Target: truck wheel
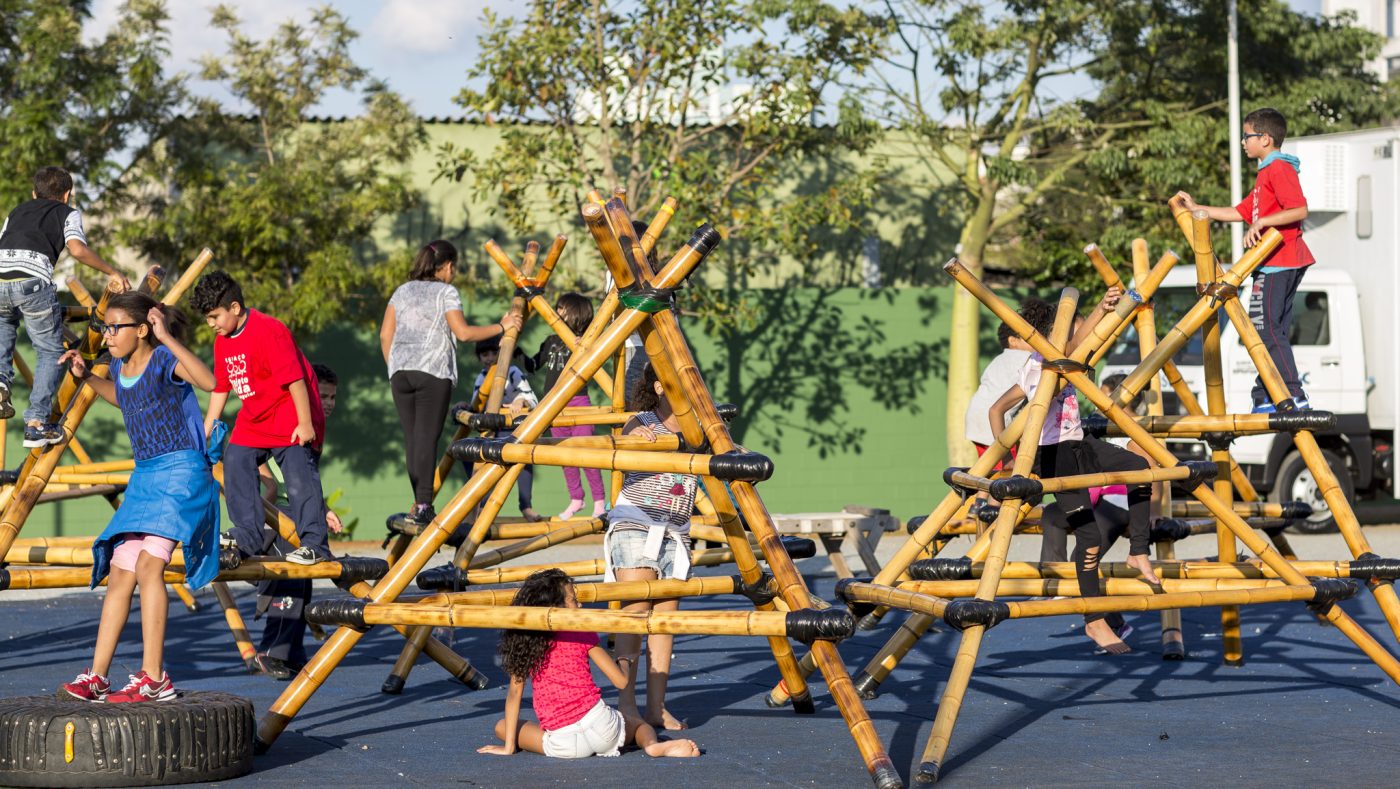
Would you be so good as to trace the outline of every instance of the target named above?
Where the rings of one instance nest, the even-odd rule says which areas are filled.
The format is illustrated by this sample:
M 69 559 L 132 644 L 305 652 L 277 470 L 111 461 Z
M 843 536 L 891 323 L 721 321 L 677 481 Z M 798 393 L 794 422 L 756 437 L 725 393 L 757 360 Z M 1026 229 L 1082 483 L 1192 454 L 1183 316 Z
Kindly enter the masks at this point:
M 247 774 L 252 769 L 255 726 L 251 701 L 224 693 L 190 692 L 170 701 L 121 704 L 104 704 L 42 696 L 0 699 L 0 785 L 35 787 L 111 787 L 195 783 L 227 780 Z
M 1296 521 L 1289 527 L 1292 532 L 1303 534 L 1329 533 L 1337 531 L 1336 522 L 1323 498 L 1318 484 L 1299 452 L 1294 451 L 1284 459 L 1270 497 L 1273 502 L 1302 501 L 1312 506 L 1313 514 L 1305 520 Z M 1334 452 L 1323 449 L 1321 453 L 1337 480 L 1343 494 L 1349 502 L 1354 500 L 1354 485 L 1344 460 Z

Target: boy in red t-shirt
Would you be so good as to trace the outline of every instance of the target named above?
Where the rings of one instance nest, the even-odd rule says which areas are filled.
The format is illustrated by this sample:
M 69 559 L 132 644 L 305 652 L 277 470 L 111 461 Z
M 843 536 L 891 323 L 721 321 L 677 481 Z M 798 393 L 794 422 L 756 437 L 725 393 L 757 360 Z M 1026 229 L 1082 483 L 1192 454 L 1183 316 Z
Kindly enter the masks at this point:
M 1259 162 L 1255 187 L 1237 207 L 1198 206 L 1185 191 L 1177 193 L 1188 210 L 1204 209 L 1212 220 L 1225 222 L 1242 221 L 1250 223 L 1243 240 L 1246 247 L 1255 245 L 1267 228 L 1276 227 L 1284 240 L 1265 260 L 1254 276 L 1249 314 L 1288 389 L 1292 402 L 1280 404 L 1284 410 L 1309 409 L 1310 405 L 1303 390 L 1289 339 L 1294 298 L 1307 267 L 1316 262 L 1302 237 L 1302 222 L 1309 214 L 1297 175 L 1300 165 L 1298 158 L 1280 151 L 1287 132 L 1286 120 L 1276 109 L 1264 108 L 1250 113 L 1244 119 L 1242 145 L 1246 156 Z M 1270 400 L 1261 378 L 1257 377 L 1252 393 L 1255 413 L 1273 412 L 1277 408 Z
M 315 374 L 284 324 L 272 317 L 245 307 L 240 287 L 227 273 L 217 272 L 203 275 L 189 296 L 191 307 L 203 314 L 216 335 L 213 349 L 215 384 L 205 419 L 206 435 L 221 415 L 231 390 L 237 393 L 242 402 L 224 456 L 224 492 L 229 516 L 234 525 L 224 539 L 244 556 L 266 554 L 270 546 L 264 524 L 258 469 L 270 456 L 277 461 L 285 480 L 292 519 L 296 524 L 301 547 L 285 556 L 287 561 L 308 566 L 332 558 L 328 543 L 321 485 L 315 457 L 324 436 L 324 418 Z

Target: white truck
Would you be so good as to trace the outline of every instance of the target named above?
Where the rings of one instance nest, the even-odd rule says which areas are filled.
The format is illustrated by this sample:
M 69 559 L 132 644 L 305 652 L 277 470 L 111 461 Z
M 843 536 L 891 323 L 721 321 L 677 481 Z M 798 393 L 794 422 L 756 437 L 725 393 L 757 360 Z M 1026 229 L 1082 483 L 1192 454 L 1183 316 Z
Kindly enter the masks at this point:
M 1304 387 L 1313 408 L 1337 414 L 1336 429 L 1316 436 L 1350 500 L 1391 497 L 1397 489 L 1393 446 L 1400 405 L 1400 200 L 1400 126 L 1286 140 L 1283 148 L 1303 161 L 1299 177 L 1310 207 L 1303 234 L 1317 261 L 1305 277 L 1295 298 L 1291 339 Z M 1256 488 L 1271 501 L 1307 501 L 1315 515 L 1296 529 L 1318 532 L 1336 527 L 1289 434 L 1242 437 L 1230 449 Z M 1228 411 L 1248 413 L 1256 370 L 1233 328 L 1223 318 L 1222 357 Z M 1161 332 L 1196 301 L 1194 265 L 1187 259 L 1170 274 L 1154 300 Z M 1176 358 L 1177 365 L 1202 404 L 1206 403 L 1199 332 Z M 1104 375 L 1130 370 L 1138 361 L 1136 337 L 1128 332 L 1109 355 Z M 1182 458 L 1209 459 L 1209 450 L 1199 441 L 1172 441 L 1172 450 Z M 1184 413 L 1164 381 L 1166 413 Z

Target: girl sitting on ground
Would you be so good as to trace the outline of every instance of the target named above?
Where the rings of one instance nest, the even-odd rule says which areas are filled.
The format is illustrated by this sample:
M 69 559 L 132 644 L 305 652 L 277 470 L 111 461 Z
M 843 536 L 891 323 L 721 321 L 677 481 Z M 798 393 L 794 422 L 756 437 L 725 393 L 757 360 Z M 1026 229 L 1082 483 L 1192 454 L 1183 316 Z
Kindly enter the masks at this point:
M 495 724 L 495 735 L 505 743 L 482 746 L 477 752 L 511 756 L 520 749 L 557 758 L 585 758 L 589 756 L 617 756 L 624 744 L 635 744 L 652 757 L 696 757 L 701 752 L 691 739 L 660 741 L 654 728 L 637 718 L 627 718 L 604 702 L 592 677 L 589 661 L 598 667 L 616 687 L 624 688 L 628 677 L 599 643 L 596 633 L 558 631 L 504 630 L 499 647 L 503 667 L 510 677 L 504 718 Z M 580 608 L 571 580 L 562 570 L 550 569 L 534 573 L 525 580 L 511 604 L 516 606 Z M 527 679 L 533 683 L 533 706 L 539 723 L 519 721 L 520 706 Z

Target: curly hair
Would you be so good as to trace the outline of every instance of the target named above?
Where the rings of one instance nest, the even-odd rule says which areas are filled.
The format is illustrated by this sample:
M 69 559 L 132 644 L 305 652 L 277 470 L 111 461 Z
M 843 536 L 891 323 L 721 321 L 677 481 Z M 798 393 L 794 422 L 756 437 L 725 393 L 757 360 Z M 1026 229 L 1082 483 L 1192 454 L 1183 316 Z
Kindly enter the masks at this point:
M 1053 327 L 1055 316 L 1055 306 L 1044 300 L 1033 296 L 1029 296 L 1021 302 L 1019 314 L 1025 320 L 1042 336 L 1049 337 Z
M 202 276 L 189 294 L 189 303 L 192 310 L 201 315 L 206 315 L 218 308 L 230 308 L 235 302 L 246 308 L 240 284 L 226 273 L 219 270 Z
M 634 411 L 655 411 L 660 403 L 661 397 L 655 393 L 654 384 L 659 380 L 652 365 L 648 362 L 644 367 L 633 390 L 628 393 L 627 404 L 628 409 Z
M 538 672 L 555 640 L 555 634 L 547 631 L 507 629 L 502 634 L 498 650 L 502 667 L 511 677 L 528 681 Z M 563 607 L 567 598 L 567 590 L 572 584 L 571 579 L 560 569 L 546 569 L 531 574 L 521 585 L 512 602 L 512 606 L 551 607 Z
M 167 328 L 174 338 L 183 343 L 186 339 L 189 321 L 184 311 L 177 307 L 163 304 L 147 294 L 135 290 L 109 296 L 107 311 L 117 310 L 130 317 L 133 322 L 148 326 L 147 340 L 153 345 L 160 344 L 150 332 L 147 317 L 151 309 L 160 309 L 164 316 Z

